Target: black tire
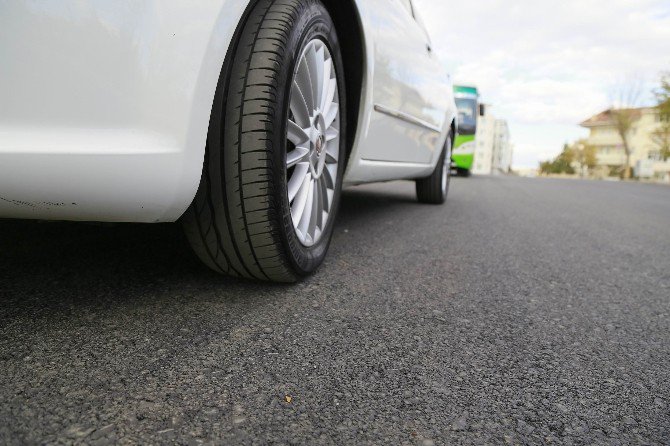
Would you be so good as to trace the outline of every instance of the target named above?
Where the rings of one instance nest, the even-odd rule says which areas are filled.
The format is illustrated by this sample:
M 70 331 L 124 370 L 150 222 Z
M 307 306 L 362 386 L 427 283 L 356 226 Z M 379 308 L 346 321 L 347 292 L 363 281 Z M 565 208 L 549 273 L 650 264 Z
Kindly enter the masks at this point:
M 260 0 L 252 8 L 238 30 L 238 39 L 228 54 L 216 92 L 211 115 L 202 177 L 195 199 L 182 218 L 186 234 L 194 251 L 205 264 L 215 271 L 233 276 L 266 281 L 293 282 L 313 272 L 322 262 L 329 246 L 338 204 L 345 161 L 338 164 L 338 186 L 335 190 L 332 213 L 318 243 L 310 247 L 303 246 L 298 239 L 291 219 L 286 177 L 287 125 L 290 89 L 297 60 L 307 42 L 318 37 L 326 43 L 334 60 L 338 82 L 341 123 L 339 152 L 341 161 L 345 159 L 345 87 L 340 47 L 333 22 L 323 4 L 317 0 Z
M 471 171 L 468 169 L 461 168 L 457 168 L 457 176 L 462 177 L 468 177 L 471 175 Z
M 435 169 L 429 177 L 416 180 L 416 190 L 418 201 L 422 203 L 433 204 L 443 204 L 447 198 L 449 188 L 451 173 L 451 160 L 452 137 L 450 133 L 447 138 L 439 160 Z

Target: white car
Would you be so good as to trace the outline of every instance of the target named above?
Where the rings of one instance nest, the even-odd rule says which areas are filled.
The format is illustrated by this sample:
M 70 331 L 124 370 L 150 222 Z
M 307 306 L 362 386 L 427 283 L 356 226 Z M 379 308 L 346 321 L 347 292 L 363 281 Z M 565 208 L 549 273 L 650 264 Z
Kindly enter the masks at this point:
M 0 2 L 0 218 L 126 222 L 182 222 L 194 250 L 207 266 L 221 273 L 260 280 L 291 282 L 314 271 L 324 259 L 332 234 L 342 186 L 404 178 L 414 180 L 420 202 L 444 203 L 448 189 L 451 146 L 456 130 L 456 110 L 449 78 L 431 48 L 429 36 L 410 0 L 203 0 L 23 1 Z

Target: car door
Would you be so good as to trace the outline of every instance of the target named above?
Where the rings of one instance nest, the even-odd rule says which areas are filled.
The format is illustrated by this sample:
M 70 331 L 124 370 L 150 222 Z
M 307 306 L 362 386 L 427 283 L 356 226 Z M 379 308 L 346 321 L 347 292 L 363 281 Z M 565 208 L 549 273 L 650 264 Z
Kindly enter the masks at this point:
M 446 74 L 433 54 L 429 38 L 417 16 L 410 0 L 374 0 L 374 18 L 373 22 L 374 50 L 373 98 L 374 108 L 368 133 L 368 143 L 363 151 L 362 157 L 369 160 L 420 163 L 432 163 L 438 148 L 448 97 Z

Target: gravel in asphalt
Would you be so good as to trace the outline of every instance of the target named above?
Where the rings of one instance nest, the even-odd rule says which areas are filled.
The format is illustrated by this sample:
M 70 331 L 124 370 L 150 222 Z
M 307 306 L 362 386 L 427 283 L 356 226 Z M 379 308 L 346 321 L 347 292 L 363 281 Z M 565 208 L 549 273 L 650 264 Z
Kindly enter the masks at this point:
M 670 187 L 654 185 L 498 177 L 454 178 L 448 206 L 421 205 L 415 201 L 413 183 L 403 182 L 357 187 L 347 190 L 328 259 L 316 275 L 295 286 L 265 285 L 223 278 L 205 270 L 191 254 L 177 225 L 100 225 L 0 221 L 0 443 L 175 444 L 537 444 L 670 444 Z

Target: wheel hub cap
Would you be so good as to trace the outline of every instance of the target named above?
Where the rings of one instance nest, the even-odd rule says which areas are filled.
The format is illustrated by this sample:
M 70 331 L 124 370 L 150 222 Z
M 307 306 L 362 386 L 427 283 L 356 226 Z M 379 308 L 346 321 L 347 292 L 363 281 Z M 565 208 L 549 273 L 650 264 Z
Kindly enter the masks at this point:
M 323 135 L 319 135 L 318 139 L 317 137 L 316 147 L 315 145 L 317 155 L 321 155 L 324 144 L 324 139 Z

